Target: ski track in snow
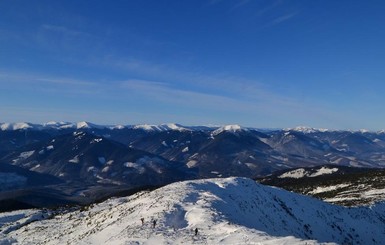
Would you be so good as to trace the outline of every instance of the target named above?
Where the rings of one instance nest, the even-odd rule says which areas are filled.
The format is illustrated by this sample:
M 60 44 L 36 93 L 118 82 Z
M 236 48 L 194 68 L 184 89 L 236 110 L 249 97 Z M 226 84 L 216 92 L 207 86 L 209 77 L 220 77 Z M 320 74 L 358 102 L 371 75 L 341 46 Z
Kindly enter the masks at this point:
M 264 186 L 246 178 L 228 178 L 177 182 L 150 192 L 140 192 L 128 197 L 110 199 L 102 203 L 91 206 L 82 211 L 78 210 L 57 215 L 48 219 L 38 210 L 19 211 L 0 214 L 0 244 L 86 244 L 281 244 L 381 244 L 385 239 L 385 202 L 371 207 L 347 208 L 329 204 L 312 198 L 292 193 L 276 188 Z M 199 228 L 197 237 L 194 234 L 194 228 Z M 156 220 L 156 225 L 153 229 L 153 220 Z M 144 226 L 140 221 L 144 217 Z

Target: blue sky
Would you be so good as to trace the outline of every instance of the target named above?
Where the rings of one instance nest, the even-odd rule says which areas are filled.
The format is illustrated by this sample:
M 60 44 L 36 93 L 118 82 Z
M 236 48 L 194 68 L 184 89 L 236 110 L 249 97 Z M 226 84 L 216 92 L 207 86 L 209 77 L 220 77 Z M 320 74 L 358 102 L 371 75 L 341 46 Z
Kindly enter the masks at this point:
M 385 14 L 385 2 L 378 0 L 365 1 L 351 0 L 171 0 L 167 1 L 153 0 L 108 1 L 86 0 L 39 1 L 1 0 L 0 8 L 0 121 L 5 122 L 89 121 L 101 124 L 124 124 L 176 122 L 187 125 L 210 124 L 239 124 L 245 126 L 271 128 L 303 125 L 322 128 L 379 130 L 385 128 Z

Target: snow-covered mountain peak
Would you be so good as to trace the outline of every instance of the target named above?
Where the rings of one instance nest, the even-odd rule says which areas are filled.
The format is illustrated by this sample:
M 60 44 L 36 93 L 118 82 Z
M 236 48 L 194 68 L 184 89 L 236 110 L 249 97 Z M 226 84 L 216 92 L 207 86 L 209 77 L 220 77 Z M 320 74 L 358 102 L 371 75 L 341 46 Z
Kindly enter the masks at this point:
M 186 128 L 181 125 L 173 123 L 166 123 L 168 124 L 163 124 L 159 126 L 166 130 L 184 131 L 188 131 L 189 129 Z
M 119 130 L 124 129 L 127 127 L 123 125 L 113 125 L 115 126 L 111 126 L 110 129 L 115 129 Z
M 83 121 L 81 122 L 77 122 L 76 125 L 76 129 L 89 129 L 93 128 L 100 129 L 106 128 L 103 126 L 97 125 L 89 122 Z
M 88 122 L 82 121 L 84 122 L 77 122 L 76 127 L 78 129 L 87 128 L 91 128 L 90 124 Z
M 74 128 L 76 127 L 74 123 L 66 122 L 60 122 L 50 121 L 42 125 L 44 129 L 45 128 L 60 129 Z
M 133 129 L 140 129 L 146 131 L 157 131 L 157 126 L 155 125 L 143 124 L 139 124 L 141 125 L 137 125 L 133 126 Z
M 362 133 L 369 133 L 370 131 L 371 130 L 364 129 L 360 129 L 359 132 Z
M 0 127 L 2 131 L 11 130 L 16 130 L 29 129 L 35 127 L 32 124 L 23 122 L 18 122 L 20 123 L 4 123 L 0 124 Z
M 219 134 L 223 132 L 230 132 L 234 133 L 242 131 L 246 131 L 249 129 L 244 128 L 239 125 L 227 125 L 223 126 L 217 129 L 212 132 L 212 136 L 213 134 L 214 136 Z

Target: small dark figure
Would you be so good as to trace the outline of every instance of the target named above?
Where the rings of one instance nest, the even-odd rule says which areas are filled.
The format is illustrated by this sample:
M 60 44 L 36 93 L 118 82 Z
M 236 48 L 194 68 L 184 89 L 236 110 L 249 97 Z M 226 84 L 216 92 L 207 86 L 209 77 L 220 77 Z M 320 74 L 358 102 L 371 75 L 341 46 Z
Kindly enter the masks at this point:
M 198 228 L 196 228 L 195 231 L 195 236 L 199 235 L 198 234 Z
M 153 228 L 155 228 L 156 224 L 156 220 L 153 220 Z
M 141 218 L 142 226 L 144 225 L 144 218 Z

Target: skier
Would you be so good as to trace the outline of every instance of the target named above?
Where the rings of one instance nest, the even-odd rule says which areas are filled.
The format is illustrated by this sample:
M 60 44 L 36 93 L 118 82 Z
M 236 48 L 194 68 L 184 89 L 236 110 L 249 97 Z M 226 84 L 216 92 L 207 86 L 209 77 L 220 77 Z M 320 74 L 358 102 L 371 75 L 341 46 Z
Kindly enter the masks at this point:
M 141 218 L 142 226 L 144 225 L 144 218 Z
M 156 220 L 153 220 L 153 228 L 155 228 L 156 224 Z
M 199 235 L 198 234 L 198 228 L 196 228 L 195 231 L 195 236 Z

